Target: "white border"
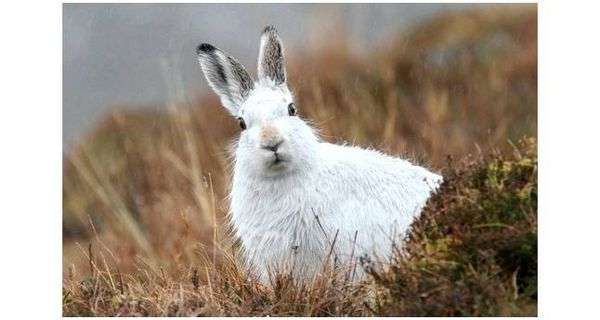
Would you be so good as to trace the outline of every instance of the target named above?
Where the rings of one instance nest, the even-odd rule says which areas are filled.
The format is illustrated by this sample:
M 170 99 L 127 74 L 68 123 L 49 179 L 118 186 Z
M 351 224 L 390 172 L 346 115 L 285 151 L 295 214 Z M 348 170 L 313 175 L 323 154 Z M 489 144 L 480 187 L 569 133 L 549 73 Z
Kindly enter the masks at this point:
M 600 81 L 598 81 L 600 49 L 598 40 L 598 6 L 586 5 L 576 1 L 558 3 L 546 1 L 538 6 L 539 20 L 539 118 L 539 254 L 539 315 L 545 318 L 568 319 L 590 318 L 597 315 L 600 265 L 598 255 L 600 212 L 598 208 L 599 154 L 598 130 Z
M 61 316 L 61 201 L 62 197 L 61 176 L 62 161 L 61 130 L 62 83 L 61 78 L 62 5 L 58 2 L 35 1 L 26 3 L 12 2 L 3 6 L 0 20 L 3 46 L 1 71 L 3 82 L 0 123 L 0 145 L 2 149 L 0 160 L 0 212 L 6 220 L 0 224 L 1 261 L 0 272 L 2 316 L 8 319 L 21 317 L 56 318 Z M 593 3 L 544 1 L 539 6 L 539 133 L 540 169 L 539 220 L 540 224 L 539 287 L 539 315 L 543 318 L 590 318 L 595 315 L 599 283 L 598 233 L 600 211 L 597 205 L 599 173 L 598 139 L 599 97 L 600 52 L 598 42 L 598 9 Z
M 2 43 L 2 81 L 0 133 L 2 152 L 0 159 L 0 213 L 4 220 L 0 225 L 0 243 L 2 247 L 0 262 L 1 310 L 2 318 L 10 319 L 27 316 L 38 318 L 56 318 L 61 316 L 61 247 L 62 157 L 61 112 L 62 98 L 61 67 L 62 63 L 61 46 L 61 7 L 59 3 L 39 1 L 35 3 L 11 2 L 2 7 L 0 21 L 0 28 Z

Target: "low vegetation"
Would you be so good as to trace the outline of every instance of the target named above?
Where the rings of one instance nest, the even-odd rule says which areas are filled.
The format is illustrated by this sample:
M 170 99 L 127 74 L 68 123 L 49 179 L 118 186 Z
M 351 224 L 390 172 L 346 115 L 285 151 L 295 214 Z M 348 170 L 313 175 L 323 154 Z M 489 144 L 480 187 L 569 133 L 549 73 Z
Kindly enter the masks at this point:
M 386 290 L 385 298 L 380 311 L 387 315 L 422 316 L 486 316 L 509 315 L 535 315 L 537 300 L 537 157 L 535 140 L 521 141 L 521 147 L 514 150 L 514 154 L 508 157 L 499 154 L 477 159 L 465 159 L 457 168 L 451 161 L 445 171 L 446 181 L 439 192 L 429 202 L 420 220 L 415 223 L 404 252 L 398 253 L 386 272 L 371 271 L 375 283 Z
M 447 178 L 439 193 L 430 200 L 420 219 L 416 221 L 406 243 L 405 250 L 398 250 L 390 263 L 363 262 L 361 266 L 370 274 L 365 281 L 355 284 L 345 281 L 344 275 L 327 269 L 309 285 L 300 285 L 284 275 L 277 276 L 270 285 L 263 286 L 241 268 L 235 257 L 227 257 L 223 263 L 216 263 L 207 256 L 201 266 L 182 266 L 177 273 L 167 273 L 161 268 L 153 268 L 140 259 L 136 272 L 126 275 L 108 265 L 105 255 L 111 253 L 105 248 L 88 247 L 89 277 L 79 280 L 67 276 L 63 294 L 64 315 L 220 315 L 233 316 L 254 315 L 355 316 L 378 315 L 417 316 L 458 316 L 537 315 L 537 158 L 535 140 L 523 141 L 509 158 L 499 154 L 465 160 L 458 164 L 451 163 L 443 170 Z M 107 251 L 97 256 L 94 250 Z
M 369 275 L 361 284 L 350 284 L 339 271 L 327 270 L 314 283 L 302 286 L 281 274 L 269 285 L 260 285 L 239 263 L 236 241 L 229 234 L 226 221 L 229 162 L 226 147 L 238 129 L 214 96 L 184 98 L 166 108 L 125 111 L 119 108 L 65 156 L 63 196 L 63 315 L 427 315 L 537 315 L 537 166 L 536 139 L 537 129 L 537 7 L 521 5 L 439 16 L 404 33 L 395 40 L 364 56 L 353 56 L 344 40 L 332 41 L 330 50 L 310 52 L 299 57 L 290 56 L 289 78 L 298 99 L 300 115 L 314 121 L 326 141 L 349 141 L 413 159 L 443 173 L 446 181 L 415 224 L 403 251 L 398 251 L 390 264 L 362 261 Z

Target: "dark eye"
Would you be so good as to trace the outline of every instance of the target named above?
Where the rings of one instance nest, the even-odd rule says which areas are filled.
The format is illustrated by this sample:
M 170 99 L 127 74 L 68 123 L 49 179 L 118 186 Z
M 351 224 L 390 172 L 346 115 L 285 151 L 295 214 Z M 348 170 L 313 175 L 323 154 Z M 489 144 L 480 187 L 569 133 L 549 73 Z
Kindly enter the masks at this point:
M 242 130 L 245 130 L 247 128 L 246 125 L 246 124 L 243 118 L 241 117 L 236 118 L 238 119 L 239 125 Z
M 292 116 L 296 115 L 297 109 L 296 111 L 296 107 L 294 103 L 290 103 L 288 106 L 288 112 L 290 116 Z

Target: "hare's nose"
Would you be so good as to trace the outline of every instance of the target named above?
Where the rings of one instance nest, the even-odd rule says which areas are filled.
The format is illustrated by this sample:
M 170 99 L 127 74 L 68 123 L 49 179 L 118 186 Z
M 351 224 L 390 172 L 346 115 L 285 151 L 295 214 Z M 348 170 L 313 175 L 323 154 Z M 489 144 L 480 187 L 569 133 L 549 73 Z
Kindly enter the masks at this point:
M 262 148 L 268 150 L 272 151 L 273 152 L 277 152 L 277 151 L 279 147 L 283 142 L 283 140 L 280 140 L 276 142 L 271 144 L 263 145 Z
M 260 144 L 261 148 L 275 152 L 276 152 L 283 141 L 283 139 L 279 133 L 276 127 L 271 125 L 267 125 L 262 128 L 260 138 L 261 142 Z

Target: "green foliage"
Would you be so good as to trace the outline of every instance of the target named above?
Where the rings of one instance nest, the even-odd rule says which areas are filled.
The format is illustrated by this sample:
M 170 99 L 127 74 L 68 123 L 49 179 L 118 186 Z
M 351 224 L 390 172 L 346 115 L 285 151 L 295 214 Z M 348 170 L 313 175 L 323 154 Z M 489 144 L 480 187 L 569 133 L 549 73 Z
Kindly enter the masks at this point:
M 458 169 L 452 162 L 444 172 L 445 180 L 439 193 L 432 197 L 420 220 L 415 223 L 404 252 L 398 252 L 393 265 L 385 272 L 372 270 L 376 283 L 387 290 L 381 312 L 391 315 L 432 316 L 463 316 L 534 315 L 536 311 L 537 295 L 537 157 L 535 140 L 523 140 L 513 156 L 507 157 L 499 154 L 463 161 Z

